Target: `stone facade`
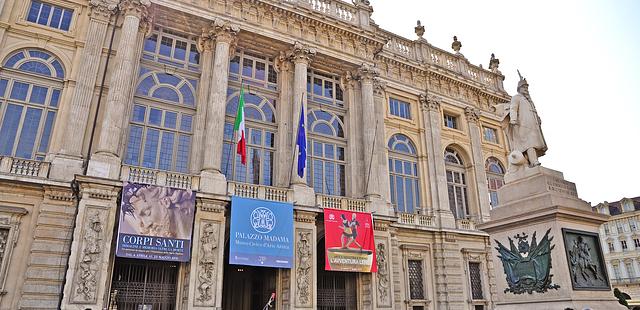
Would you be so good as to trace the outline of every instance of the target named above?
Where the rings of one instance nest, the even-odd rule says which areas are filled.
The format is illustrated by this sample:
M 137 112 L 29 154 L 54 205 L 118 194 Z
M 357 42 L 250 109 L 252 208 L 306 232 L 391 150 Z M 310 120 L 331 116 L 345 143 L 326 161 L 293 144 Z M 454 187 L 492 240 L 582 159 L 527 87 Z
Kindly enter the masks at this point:
M 23 1 L 0 1 L 0 132 L 11 119 L 19 123 L 13 141 L 0 141 L 0 297 L 0 309 L 104 309 L 113 305 L 114 239 L 120 190 L 125 181 L 196 190 L 197 198 L 191 263 L 178 264 L 175 305 L 179 309 L 222 309 L 228 268 L 224 260 L 229 238 L 229 203 L 231 195 L 294 203 L 295 260 L 292 269 L 275 271 L 276 303 L 277 309 L 314 309 L 326 302 L 319 294 L 318 245 L 323 243 L 322 208 L 337 208 L 374 213 L 378 274 L 354 274 L 357 309 L 466 309 L 492 309 L 497 291 L 489 235 L 474 226 L 490 220 L 487 161 L 506 164 L 507 147 L 495 105 L 509 101 L 496 60 L 491 71 L 469 63 L 458 47 L 452 53 L 429 44 L 416 26 L 417 39 L 406 39 L 380 28 L 371 18 L 373 10 L 368 1 L 307 0 L 195 1 L 102 0 L 80 1 L 60 0 L 39 2 Z M 271 144 L 260 149 L 272 155 L 269 169 L 262 167 L 257 178 L 238 178 L 239 170 L 224 157 L 231 151 L 226 124 L 234 120 L 228 109 L 242 78 L 249 94 L 266 101 L 249 103 L 257 107 L 271 106 L 271 115 L 255 110 L 264 119 L 246 126 L 273 133 Z M 340 168 L 317 172 L 309 160 L 304 178 L 298 176 L 292 164 L 300 107 L 318 119 L 330 115 L 318 129 L 333 127 L 335 136 L 323 135 L 308 118 L 309 156 Z M 37 109 L 33 86 L 22 101 L 8 93 L 20 80 L 57 89 L 59 97 L 45 96 L 56 121 L 25 124 L 25 116 L 9 116 L 8 105 Z M 134 145 L 134 127 L 149 133 L 162 128 L 163 143 Z M 313 141 L 341 149 L 333 159 L 313 153 Z M 150 116 L 138 122 L 139 107 L 164 113 L 164 123 L 154 123 Z M 28 126 L 37 126 L 37 143 L 26 156 L 22 135 L 28 145 Z M 167 152 L 160 150 L 170 133 L 191 141 L 181 148 L 176 141 Z M 480 268 L 481 280 L 472 288 L 469 263 Z M 413 172 L 397 171 L 395 158 Z M 170 116 L 179 114 L 182 124 L 170 124 Z M 397 180 L 412 184 L 410 194 Z M 392 140 L 406 147 L 394 150 Z
M 640 197 L 633 198 L 624 198 L 615 202 L 603 202 L 598 204 L 593 207 L 593 211 L 611 216 L 605 224 L 601 225 L 599 233 L 601 245 L 604 253 L 608 273 L 611 280 L 612 286 L 619 289 L 623 292 L 628 294 L 631 298 L 628 302 L 630 306 L 640 306 L 640 216 Z

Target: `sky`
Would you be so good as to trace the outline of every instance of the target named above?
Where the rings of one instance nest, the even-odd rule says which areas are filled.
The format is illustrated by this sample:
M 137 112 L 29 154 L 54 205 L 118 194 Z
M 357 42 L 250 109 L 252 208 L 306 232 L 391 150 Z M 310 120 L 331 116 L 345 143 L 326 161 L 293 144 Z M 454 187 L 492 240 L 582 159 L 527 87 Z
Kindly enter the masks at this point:
M 566 180 L 576 183 L 579 197 L 594 205 L 603 201 L 616 201 L 624 197 L 640 197 L 640 166 L 637 162 L 640 154 L 640 36 L 640 0 L 543 0 L 533 1 L 511 0 L 450 0 L 444 1 L 422 0 L 370 0 L 374 10 L 373 19 L 382 28 L 412 40 L 417 38 L 414 28 L 418 19 L 426 29 L 424 38 L 433 45 L 450 51 L 454 34 L 462 44 L 461 52 L 472 63 L 487 68 L 491 52 L 500 60 L 500 70 L 505 76 L 504 87 L 510 95 L 515 94 L 519 70 L 529 83 L 529 91 L 538 111 L 549 150 L 540 160 L 543 166 L 563 172 Z

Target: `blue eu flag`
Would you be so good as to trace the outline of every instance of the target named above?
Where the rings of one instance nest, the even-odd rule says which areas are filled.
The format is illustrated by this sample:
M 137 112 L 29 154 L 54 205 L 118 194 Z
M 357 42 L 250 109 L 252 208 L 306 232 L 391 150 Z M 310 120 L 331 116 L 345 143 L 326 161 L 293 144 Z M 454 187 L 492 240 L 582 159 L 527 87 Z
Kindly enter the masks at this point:
M 298 146 L 297 167 L 297 173 L 301 178 L 304 177 L 304 170 L 306 166 L 306 145 L 307 147 L 306 138 L 305 122 L 304 113 L 304 107 L 301 101 L 301 111 L 299 120 L 296 145 Z

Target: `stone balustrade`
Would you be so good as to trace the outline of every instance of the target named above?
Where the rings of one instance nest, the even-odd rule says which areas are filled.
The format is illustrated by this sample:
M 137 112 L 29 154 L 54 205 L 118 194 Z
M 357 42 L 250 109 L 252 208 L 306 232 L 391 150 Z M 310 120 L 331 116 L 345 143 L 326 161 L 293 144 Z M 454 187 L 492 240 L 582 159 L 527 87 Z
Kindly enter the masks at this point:
M 50 163 L 48 162 L 32 160 L 10 157 L 2 157 L 0 160 L 0 173 L 4 173 L 23 176 L 36 177 L 43 178 L 47 178 L 49 173 Z
M 227 193 L 230 195 L 248 198 L 285 202 L 292 202 L 293 194 L 291 189 L 252 184 L 246 183 L 228 182 Z
M 307 8 L 311 10 L 350 24 L 359 25 L 358 10 L 354 5 L 338 0 L 280 0 L 284 3 L 299 7 Z
M 433 215 L 414 214 L 410 213 L 398 213 L 398 222 L 401 224 L 414 225 L 420 227 L 435 227 L 435 223 Z
M 612 285 L 618 285 L 631 284 L 635 284 L 640 283 L 640 277 L 620 278 L 613 278 L 613 276 L 610 280 Z
M 457 229 L 464 230 L 475 230 L 475 223 L 473 220 L 467 219 L 457 219 L 456 221 L 456 225 Z
M 149 184 L 184 189 L 199 190 L 200 186 L 200 181 L 199 176 L 166 171 L 162 171 L 145 168 L 128 166 L 123 165 L 121 169 L 121 180 L 134 183 Z
M 370 212 L 367 200 L 363 199 L 359 199 L 351 198 L 336 196 L 332 196 L 320 194 L 316 194 L 316 205 L 322 208 L 329 208 L 345 210 L 359 212 Z

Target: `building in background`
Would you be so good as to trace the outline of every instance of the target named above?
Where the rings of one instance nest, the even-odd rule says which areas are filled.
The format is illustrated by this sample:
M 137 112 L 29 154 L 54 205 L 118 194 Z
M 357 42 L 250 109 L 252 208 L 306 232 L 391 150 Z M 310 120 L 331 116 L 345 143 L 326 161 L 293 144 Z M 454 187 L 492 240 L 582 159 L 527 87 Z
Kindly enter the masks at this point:
M 605 258 L 608 271 L 612 286 L 619 289 L 623 292 L 628 294 L 632 298 L 628 302 L 630 306 L 640 306 L 640 197 L 633 198 L 624 198 L 615 202 L 602 202 L 593 207 L 593 211 L 603 214 L 607 214 L 611 216 L 610 220 L 601 226 L 600 231 L 600 239 Z
M 367 1 L 237 0 L 187 1 L 163 0 L 79 1 L 63 0 L 0 1 L 0 309 L 8 309 L 140 309 L 260 309 L 275 292 L 277 309 L 493 309 L 496 289 L 489 235 L 474 226 L 487 221 L 505 170 L 507 148 L 500 120 L 491 107 L 510 100 L 495 58 L 487 70 L 470 63 L 460 52 L 460 42 L 456 40 L 450 52 L 427 43 L 422 26 L 416 27 L 417 38 L 407 39 L 381 29 L 370 17 L 374 9 Z M 292 239 L 280 239 L 293 247 L 292 268 L 270 268 L 229 264 L 229 245 L 239 237 L 230 235 L 231 195 L 293 205 Z M 372 234 L 377 272 L 325 272 L 324 210 L 329 208 L 366 213 L 373 216 Z M 306 113 L 307 163 L 303 176 L 296 174 L 296 131 L 302 104 Z M 233 129 L 243 86 L 247 161 L 241 164 Z M 271 216 L 265 211 L 253 229 L 271 232 Z M 167 253 L 176 247 L 192 253 L 179 252 L 188 262 L 173 259 Z M 356 228 L 355 217 L 344 221 Z M 193 235 L 186 227 L 193 222 Z

